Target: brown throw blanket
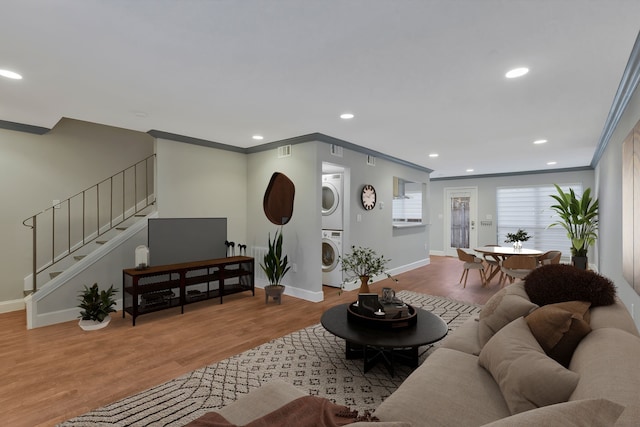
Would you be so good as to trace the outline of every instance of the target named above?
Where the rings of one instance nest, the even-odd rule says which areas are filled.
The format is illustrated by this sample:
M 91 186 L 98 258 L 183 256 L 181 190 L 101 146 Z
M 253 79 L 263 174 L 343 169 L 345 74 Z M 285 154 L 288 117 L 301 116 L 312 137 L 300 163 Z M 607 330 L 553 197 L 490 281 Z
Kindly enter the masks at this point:
M 357 411 L 351 411 L 348 407 L 335 404 L 326 399 L 315 396 L 305 396 L 294 400 L 268 414 L 249 423 L 244 427 L 264 427 L 285 426 L 308 427 L 332 427 L 343 426 L 358 421 L 375 421 L 368 413 L 363 416 L 359 417 Z M 186 427 L 240 427 L 229 422 L 217 412 L 210 412 L 189 423 Z

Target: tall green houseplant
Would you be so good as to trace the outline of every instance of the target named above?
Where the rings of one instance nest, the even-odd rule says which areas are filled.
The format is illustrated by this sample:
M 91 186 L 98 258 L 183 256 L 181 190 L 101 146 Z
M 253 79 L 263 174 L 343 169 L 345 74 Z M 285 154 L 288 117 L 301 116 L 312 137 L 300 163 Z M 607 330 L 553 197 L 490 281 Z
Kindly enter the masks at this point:
M 587 255 L 589 246 L 594 245 L 597 238 L 598 224 L 598 199 L 593 199 L 591 195 L 591 189 L 587 188 L 584 192 L 581 198 L 577 197 L 573 189 L 569 188 L 569 192 L 565 192 L 556 184 L 554 184 L 558 194 L 550 196 L 558 203 L 551 206 L 560 219 L 552 224 L 548 227 L 561 226 L 567 231 L 567 235 L 571 242 L 571 251 L 575 266 L 586 269 L 587 263 Z
M 288 264 L 288 256 L 282 254 L 283 237 L 281 229 L 280 232 L 276 231 L 273 241 L 272 241 L 269 233 L 268 247 L 268 251 L 264 256 L 263 261 L 260 265 L 264 272 L 271 286 L 280 286 L 282 279 L 291 267 Z

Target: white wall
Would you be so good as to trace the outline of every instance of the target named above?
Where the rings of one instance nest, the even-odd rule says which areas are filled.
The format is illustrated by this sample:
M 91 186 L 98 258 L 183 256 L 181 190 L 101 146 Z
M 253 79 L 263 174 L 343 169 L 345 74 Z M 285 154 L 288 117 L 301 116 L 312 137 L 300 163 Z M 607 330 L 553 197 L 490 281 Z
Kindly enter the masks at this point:
M 636 90 L 611 138 L 608 145 L 596 167 L 596 187 L 600 205 L 599 214 L 599 224 L 600 228 L 598 241 L 599 261 L 599 272 L 613 280 L 617 287 L 619 295 L 634 316 L 636 324 L 640 329 L 640 297 L 633 288 L 624 278 L 622 267 L 622 143 L 633 127 L 640 119 L 640 90 Z M 640 263 L 640 259 L 635 259 L 635 263 Z
M 0 278 L 0 312 L 21 308 L 23 304 L 23 279 L 32 272 L 32 234 L 30 229 L 22 225 L 23 220 L 51 206 L 54 199 L 63 200 L 83 190 L 153 154 L 153 138 L 143 133 L 63 118 L 51 131 L 44 135 L 39 135 L 0 129 L 0 193 L 3 197 L 0 213 L 0 234 L 4 243 L 0 248 L 0 257 L 3 273 Z
M 278 158 L 276 149 L 250 154 L 248 169 L 248 208 L 250 215 L 248 226 L 249 244 L 257 246 L 266 246 L 268 233 L 274 233 L 277 227 L 265 218 L 262 207 L 262 199 L 271 175 L 275 172 L 285 173 L 293 182 L 296 187 L 293 217 L 284 227 L 284 250 L 297 268 L 296 272 L 291 271 L 284 279 L 284 284 L 291 288 L 294 295 L 317 301 L 322 299 L 321 230 L 321 178 L 323 161 L 345 168 L 345 227 L 346 245 L 368 246 L 391 260 L 389 270 L 396 272 L 428 262 L 428 251 L 424 246 L 429 242 L 426 227 L 397 230 L 392 229 L 391 209 L 394 175 L 418 182 L 428 182 L 428 173 L 384 159 L 376 159 L 376 166 L 366 166 L 367 154 L 344 148 L 342 158 L 330 155 L 330 144 L 316 141 L 293 145 L 291 157 Z M 377 189 L 378 205 L 373 211 L 365 211 L 360 204 L 360 192 L 364 184 L 371 184 Z M 361 214 L 361 221 L 356 220 Z
M 247 224 L 247 158 L 245 154 L 169 140 L 157 139 L 156 144 L 157 167 L 156 172 L 157 206 L 159 217 L 227 217 L 227 240 L 239 243 L 247 242 L 246 228 Z

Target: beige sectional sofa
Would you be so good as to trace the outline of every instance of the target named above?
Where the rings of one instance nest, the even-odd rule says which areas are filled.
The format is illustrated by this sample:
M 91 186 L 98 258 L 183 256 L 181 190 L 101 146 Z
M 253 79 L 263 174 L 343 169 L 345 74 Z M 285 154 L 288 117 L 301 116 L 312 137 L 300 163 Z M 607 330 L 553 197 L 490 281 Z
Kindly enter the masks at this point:
M 625 306 L 617 298 L 613 305 L 590 307 L 587 303 L 550 304 L 543 310 L 529 300 L 523 282 L 516 282 L 500 291 L 486 304 L 479 316 L 470 319 L 446 338 L 438 349 L 432 353 L 373 414 L 382 422 L 358 422 L 354 426 L 551 426 L 640 426 L 640 339 L 638 331 Z M 266 385 L 221 410 L 221 414 L 230 421 L 242 425 L 305 393 L 284 382 L 273 382 Z M 553 347 L 561 347 L 566 339 L 574 340 L 566 367 L 546 354 L 538 339 Z M 590 331 L 583 338 L 569 335 L 582 329 L 585 324 Z M 542 326 L 533 323 L 543 317 Z

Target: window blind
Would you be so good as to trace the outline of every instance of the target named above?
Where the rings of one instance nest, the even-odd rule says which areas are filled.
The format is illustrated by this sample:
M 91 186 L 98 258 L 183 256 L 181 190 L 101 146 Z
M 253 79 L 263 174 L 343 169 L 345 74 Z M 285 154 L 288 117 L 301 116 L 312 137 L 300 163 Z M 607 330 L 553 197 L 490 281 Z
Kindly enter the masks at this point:
M 545 185 L 518 187 L 499 187 L 496 194 L 497 206 L 497 232 L 498 244 L 507 245 L 505 241 L 507 233 L 515 233 L 518 229 L 522 229 L 532 236 L 528 241 L 523 243 L 524 247 L 543 251 L 556 250 L 562 251 L 562 259 L 569 260 L 571 243 L 564 228 L 560 226 L 547 227 L 557 221 L 558 217 L 550 206 L 557 203 L 550 195 L 558 193 L 553 185 Z M 583 191 L 582 184 L 573 183 L 571 184 L 558 184 L 565 193 L 571 187 L 579 198 Z

